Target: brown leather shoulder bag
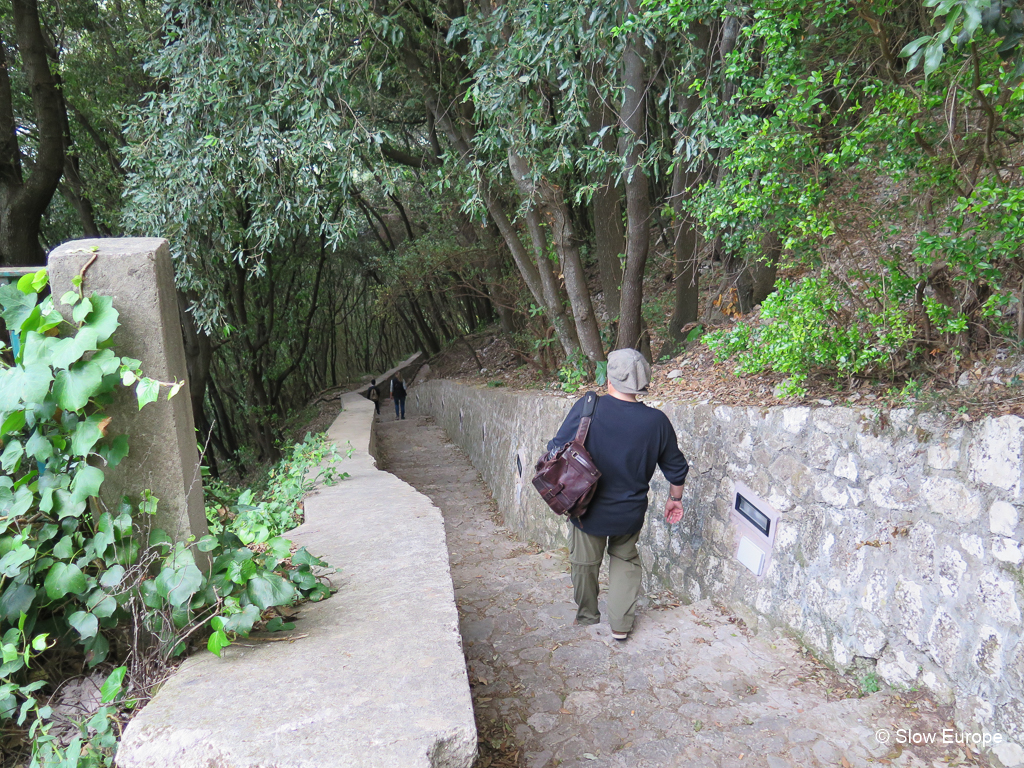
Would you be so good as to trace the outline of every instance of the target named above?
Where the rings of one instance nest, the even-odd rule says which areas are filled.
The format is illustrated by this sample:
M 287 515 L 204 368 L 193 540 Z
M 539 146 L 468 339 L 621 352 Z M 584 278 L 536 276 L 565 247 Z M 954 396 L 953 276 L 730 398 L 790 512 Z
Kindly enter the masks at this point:
M 578 430 L 574 438 L 563 446 L 546 454 L 537 462 L 535 475 L 532 482 L 544 500 L 556 514 L 576 519 L 584 514 L 595 492 L 597 482 L 601 475 L 584 445 L 597 401 L 597 395 L 593 392 L 587 392 Z

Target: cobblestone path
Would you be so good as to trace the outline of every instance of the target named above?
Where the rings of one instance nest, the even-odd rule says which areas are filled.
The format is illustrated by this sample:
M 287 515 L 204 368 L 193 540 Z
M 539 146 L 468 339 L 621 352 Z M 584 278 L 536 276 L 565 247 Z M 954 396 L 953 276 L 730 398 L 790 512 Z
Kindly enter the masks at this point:
M 493 751 L 477 765 L 521 765 L 530 768 L 636 768 L 766 766 L 770 768 L 887 765 L 934 767 L 974 763 L 974 758 L 947 747 L 901 748 L 895 744 L 897 728 L 931 734 L 949 725 L 927 700 L 908 694 L 879 693 L 859 699 L 850 685 L 802 653 L 792 640 L 774 632 L 752 636 L 743 623 L 706 602 L 683 607 L 663 600 L 641 610 L 629 641 L 615 642 L 605 621 L 593 627 L 573 627 L 574 609 L 565 550 L 544 551 L 518 540 L 501 524 L 489 492 L 463 454 L 428 417 L 414 416 L 398 423 L 386 414 L 377 426 L 382 466 L 429 496 L 444 514 L 452 571 L 480 738 L 514 744 L 502 757 Z M 890 743 L 879 742 L 878 729 L 887 729 Z

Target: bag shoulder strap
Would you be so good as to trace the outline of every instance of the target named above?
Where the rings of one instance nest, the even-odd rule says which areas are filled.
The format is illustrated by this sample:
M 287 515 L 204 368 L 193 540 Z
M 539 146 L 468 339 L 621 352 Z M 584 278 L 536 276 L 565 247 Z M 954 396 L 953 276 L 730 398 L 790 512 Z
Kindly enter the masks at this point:
M 597 400 L 597 396 L 592 390 L 586 393 L 582 415 L 574 441 L 582 445 L 584 444 L 596 405 Z

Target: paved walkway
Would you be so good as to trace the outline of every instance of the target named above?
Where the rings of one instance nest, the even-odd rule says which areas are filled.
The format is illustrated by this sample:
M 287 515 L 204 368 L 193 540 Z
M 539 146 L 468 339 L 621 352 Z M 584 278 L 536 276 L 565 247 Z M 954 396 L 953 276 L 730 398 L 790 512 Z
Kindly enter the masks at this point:
M 383 406 L 377 435 L 384 467 L 429 496 L 444 514 L 451 565 L 482 748 L 478 766 L 524 766 L 528 768 L 637 768 L 766 766 L 770 768 L 867 765 L 944 766 L 962 759 L 954 747 L 900 748 L 894 741 L 898 727 L 931 734 L 951 725 L 920 695 L 881 693 L 859 699 L 847 682 L 803 654 L 792 640 L 772 632 L 753 637 L 742 622 L 705 602 L 683 607 L 662 598 L 639 612 L 636 629 L 625 644 L 612 640 L 607 622 L 592 627 L 573 627 L 574 612 L 566 551 L 544 551 L 516 539 L 502 526 L 491 496 L 464 455 L 428 417 L 412 417 L 397 423 Z M 875 737 L 884 728 L 893 736 L 887 745 Z

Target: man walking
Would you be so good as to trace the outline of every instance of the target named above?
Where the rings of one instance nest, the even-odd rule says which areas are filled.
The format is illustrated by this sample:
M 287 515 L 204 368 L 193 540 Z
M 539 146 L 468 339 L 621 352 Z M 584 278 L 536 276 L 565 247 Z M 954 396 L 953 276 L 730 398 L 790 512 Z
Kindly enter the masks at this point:
M 401 372 L 397 372 L 391 381 L 390 388 L 390 394 L 393 400 L 396 414 L 396 420 L 405 419 L 405 412 L 406 390 L 403 378 Z
M 373 402 L 375 409 L 375 415 L 380 415 L 380 391 L 376 384 L 376 379 L 371 379 L 371 385 L 367 393 L 367 397 Z
M 649 484 L 657 465 L 671 485 L 664 512 L 668 524 L 675 524 L 683 517 L 682 490 L 689 467 L 677 444 L 677 436 L 666 414 L 637 401 L 636 395 L 646 390 L 651 376 L 650 366 L 640 353 L 632 349 L 619 349 L 609 354 L 607 372 L 609 395 L 598 398 L 585 445 L 602 474 L 585 515 L 570 521 L 570 559 L 574 598 L 578 608 L 576 622 L 581 625 L 597 624 L 601 618 L 598 608 L 598 574 L 606 549 L 609 556 L 608 610 L 612 637 L 624 642 L 633 626 L 642 573 L 637 544 L 647 511 Z M 578 428 L 584 401 L 583 397 L 574 404 L 548 449 L 557 449 L 573 438 Z

